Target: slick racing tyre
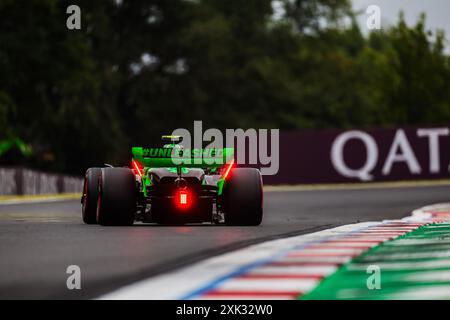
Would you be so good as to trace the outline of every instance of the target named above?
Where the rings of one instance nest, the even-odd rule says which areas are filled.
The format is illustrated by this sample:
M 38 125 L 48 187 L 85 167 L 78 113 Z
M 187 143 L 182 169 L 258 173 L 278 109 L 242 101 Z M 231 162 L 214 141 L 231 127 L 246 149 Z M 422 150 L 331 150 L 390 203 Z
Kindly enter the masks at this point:
M 97 223 L 104 226 L 123 226 L 132 225 L 135 218 L 137 199 L 137 193 L 135 177 L 132 171 L 127 168 L 102 168 L 102 169 L 99 181 L 99 192 L 97 208 Z
M 228 182 L 227 180 L 224 186 L 223 201 L 225 216 L 225 222 L 227 225 L 242 226 L 256 226 L 261 224 L 263 215 L 263 194 L 261 174 L 259 170 L 252 168 L 235 168 L 230 174 Z
M 82 218 L 84 223 L 89 224 L 96 224 L 97 199 L 98 197 L 98 183 L 101 172 L 101 168 L 89 168 L 86 172 L 84 182 L 83 192 L 82 213 Z

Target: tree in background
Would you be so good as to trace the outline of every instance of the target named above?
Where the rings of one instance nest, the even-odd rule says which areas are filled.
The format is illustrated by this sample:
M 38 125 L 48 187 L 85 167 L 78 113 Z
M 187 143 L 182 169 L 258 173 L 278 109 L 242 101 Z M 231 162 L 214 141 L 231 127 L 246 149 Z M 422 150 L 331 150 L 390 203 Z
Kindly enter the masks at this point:
M 441 31 L 434 32 L 425 30 L 426 20 L 423 14 L 414 28 L 408 28 L 401 14 L 398 25 L 387 31 L 384 35 L 384 41 L 388 42 L 395 52 L 397 59 L 389 61 L 390 66 L 394 69 L 394 73 L 398 75 L 400 80 L 395 91 L 392 95 L 390 124 L 402 124 L 400 125 L 435 123 L 448 123 L 450 116 L 450 58 L 444 54 L 445 34 Z
M 9 153 L 0 158 L 0 164 L 20 164 L 79 174 L 87 167 L 109 163 L 126 164 L 130 145 L 158 143 L 160 135 L 179 127 L 190 127 L 194 120 L 203 120 L 206 127 L 247 127 L 293 129 L 312 128 L 382 126 L 449 123 L 450 117 L 450 74 L 449 57 L 444 52 L 444 33 L 429 34 L 423 17 L 414 27 L 408 27 L 401 16 L 396 26 L 364 36 L 357 25 L 348 0 L 279 0 L 284 12 L 275 19 L 272 0 L 187 0 L 117 1 L 3 0 L 0 4 L 0 138 L 19 137 L 33 147 L 33 156 L 25 160 Z M 82 11 L 82 29 L 70 31 L 66 27 L 66 7 L 72 4 L 78 4 Z

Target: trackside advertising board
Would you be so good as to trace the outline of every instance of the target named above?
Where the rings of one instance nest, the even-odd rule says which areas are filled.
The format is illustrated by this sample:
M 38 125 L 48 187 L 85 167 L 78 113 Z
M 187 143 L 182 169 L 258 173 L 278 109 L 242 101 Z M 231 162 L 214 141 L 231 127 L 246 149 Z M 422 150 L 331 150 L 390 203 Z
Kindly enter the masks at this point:
M 446 126 L 438 127 L 423 127 L 412 128 L 367 129 L 333 130 L 318 130 L 291 132 L 280 132 L 279 147 L 279 166 L 277 174 L 264 176 L 265 184 L 331 183 L 432 179 L 450 179 L 450 127 Z

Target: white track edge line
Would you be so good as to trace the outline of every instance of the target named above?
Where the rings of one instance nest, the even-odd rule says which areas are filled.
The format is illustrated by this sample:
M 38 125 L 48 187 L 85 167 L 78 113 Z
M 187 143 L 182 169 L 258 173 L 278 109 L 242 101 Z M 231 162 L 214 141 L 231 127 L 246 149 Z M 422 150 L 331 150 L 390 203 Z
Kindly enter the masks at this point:
M 380 222 L 366 222 L 346 225 L 303 235 L 268 241 L 206 259 L 189 266 L 133 283 L 96 298 L 103 300 L 126 300 L 130 299 L 143 300 L 164 300 L 179 299 L 232 273 L 246 265 L 251 265 L 274 257 L 295 247 L 322 240 L 333 236 L 340 235 L 396 220 L 384 220 Z M 441 203 L 420 208 L 412 212 L 410 216 L 405 217 L 400 221 L 409 222 L 424 222 L 431 218 L 431 212 L 442 210 L 450 207 L 450 203 Z
M 128 285 L 117 290 L 99 297 L 98 299 L 113 300 L 143 299 L 154 300 L 179 299 L 218 279 L 230 274 L 246 265 L 251 265 L 275 256 L 294 247 L 317 241 L 337 235 L 344 234 L 381 223 L 379 222 L 365 222 L 347 225 L 308 234 L 268 241 L 200 261 L 192 265 L 153 277 Z

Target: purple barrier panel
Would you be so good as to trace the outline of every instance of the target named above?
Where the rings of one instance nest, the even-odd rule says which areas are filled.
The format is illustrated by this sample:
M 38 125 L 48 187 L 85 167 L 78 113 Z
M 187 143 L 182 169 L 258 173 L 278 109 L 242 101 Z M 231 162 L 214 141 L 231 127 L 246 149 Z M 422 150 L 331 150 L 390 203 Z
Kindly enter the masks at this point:
M 450 148 L 450 127 L 425 127 L 412 128 L 376 129 L 361 130 L 357 129 L 347 130 L 309 130 L 294 132 L 280 132 L 279 172 L 272 176 L 264 176 L 264 182 L 268 184 L 325 183 L 356 182 L 387 181 L 421 179 L 442 179 L 449 178 Z

